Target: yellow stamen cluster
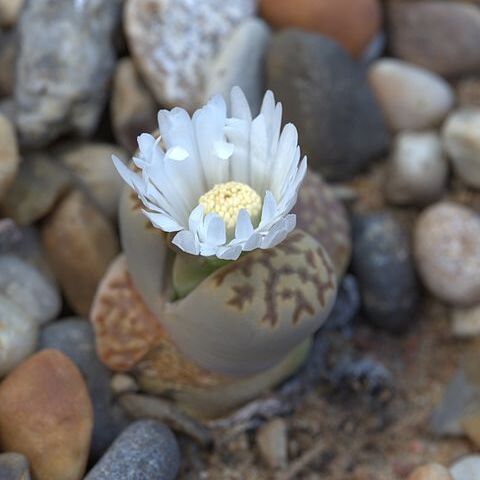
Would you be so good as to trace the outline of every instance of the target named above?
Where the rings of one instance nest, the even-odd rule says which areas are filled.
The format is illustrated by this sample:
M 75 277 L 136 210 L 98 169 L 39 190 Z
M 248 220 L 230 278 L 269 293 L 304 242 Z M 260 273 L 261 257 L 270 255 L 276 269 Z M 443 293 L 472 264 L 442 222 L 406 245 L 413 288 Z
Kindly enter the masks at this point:
M 205 215 L 211 212 L 215 213 L 223 219 L 228 233 L 234 230 L 240 210 L 245 209 L 249 214 L 254 226 L 258 223 L 262 207 L 262 202 L 261 198 L 252 188 L 245 184 L 238 182 L 231 181 L 229 182 L 215 185 L 212 189 L 200 197 L 199 203 L 203 206 Z

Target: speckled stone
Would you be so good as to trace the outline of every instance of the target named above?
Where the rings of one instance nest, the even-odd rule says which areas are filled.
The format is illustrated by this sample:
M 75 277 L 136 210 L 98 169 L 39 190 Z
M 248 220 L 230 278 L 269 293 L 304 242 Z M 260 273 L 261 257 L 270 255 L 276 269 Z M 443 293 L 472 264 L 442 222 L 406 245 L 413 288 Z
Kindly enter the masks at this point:
M 72 133 L 89 136 L 96 127 L 107 100 L 109 82 L 114 68 L 115 56 L 113 45 L 113 34 L 119 23 L 122 0 L 91 0 L 82 2 L 58 0 L 35 0 L 27 2 L 21 13 L 19 24 L 19 41 L 21 46 L 16 65 L 15 97 L 17 110 L 17 125 L 22 143 L 27 146 L 36 147 L 44 146 L 63 134 Z
M 203 0 L 199 3 L 188 0 L 178 0 L 171 2 L 164 0 L 128 0 L 125 7 L 124 21 L 127 38 L 133 58 L 147 84 L 159 103 L 164 106 L 181 106 L 189 110 L 193 110 L 202 104 L 204 98 L 206 77 L 209 73 L 211 62 L 236 25 L 255 12 L 255 0 Z
M 168 428 L 154 420 L 142 420 L 134 423 L 124 430 L 104 456 L 92 469 L 85 478 L 85 480 L 110 480 L 114 479 L 123 480 L 175 480 L 180 464 L 180 454 L 178 445 L 174 436 Z
M 384 212 L 365 215 L 357 215 L 353 222 L 353 247 L 352 270 L 358 279 L 364 312 L 368 320 L 376 326 L 395 332 L 405 330 L 416 320 L 418 301 L 418 287 L 415 275 L 414 265 L 407 232 L 391 214 Z
M 344 180 L 350 178 L 368 165 L 370 161 L 380 156 L 388 149 L 389 137 L 382 115 L 369 85 L 363 68 L 348 55 L 338 44 L 323 36 L 294 29 L 286 29 L 274 35 L 267 54 L 267 85 L 274 93 L 283 106 L 285 120 L 293 123 L 298 129 L 302 151 L 309 158 L 309 167 L 322 173 L 327 180 Z
M 480 12 L 477 6 L 463 1 L 452 2 L 439 0 L 429 0 L 418 2 L 391 0 L 388 3 L 387 14 L 389 26 L 389 38 L 393 55 L 402 59 L 426 68 L 442 75 L 453 76 L 477 72 L 480 59 L 480 51 L 478 47 L 480 40 Z
M 441 202 L 431 206 L 422 213 L 417 220 L 414 231 L 414 246 L 417 268 L 425 285 L 436 297 L 454 306 L 470 306 L 480 303 L 480 277 L 478 273 L 480 269 L 480 219 L 474 211 L 468 208 L 452 202 Z
M 479 133 L 480 127 L 480 108 L 466 108 L 452 113 L 448 118 L 444 125 L 442 134 L 446 151 L 451 159 L 455 172 L 465 184 L 476 188 L 480 188 L 480 137 Z

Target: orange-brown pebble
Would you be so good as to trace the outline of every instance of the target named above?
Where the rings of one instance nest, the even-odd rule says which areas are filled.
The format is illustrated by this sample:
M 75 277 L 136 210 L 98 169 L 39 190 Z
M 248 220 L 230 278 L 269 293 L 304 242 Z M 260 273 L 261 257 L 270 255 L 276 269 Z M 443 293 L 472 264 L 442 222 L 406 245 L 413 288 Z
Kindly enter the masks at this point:
M 453 480 L 449 472 L 446 468 L 439 464 L 431 463 L 433 464 L 427 464 L 417 468 L 412 472 L 408 478 L 408 480 Z
M 80 480 L 84 474 L 88 456 L 93 425 L 93 414 L 91 402 L 83 377 L 71 360 L 57 350 L 49 349 L 35 354 L 17 367 L 0 385 L 0 450 L 22 453 L 29 461 L 33 477 L 37 480 Z
M 381 10 L 378 0 L 295 0 L 260 0 L 260 13 L 269 24 L 275 28 L 296 27 L 315 32 L 332 38 L 342 45 L 352 56 L 359 56 L 380 29 L 381 19 Z

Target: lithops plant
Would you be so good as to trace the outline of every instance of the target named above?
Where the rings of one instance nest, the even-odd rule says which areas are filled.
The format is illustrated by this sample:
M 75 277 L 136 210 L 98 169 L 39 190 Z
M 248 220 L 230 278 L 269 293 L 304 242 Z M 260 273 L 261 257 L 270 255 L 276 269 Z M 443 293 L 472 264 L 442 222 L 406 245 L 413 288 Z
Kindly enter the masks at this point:
M 185 411 L 200 417 L 217 416 L 265 391 L 290 375 L 300 366 L 308 353 L 312 335 L 326 319 L 334 303 L 338 277 L 345 270 L 350 250 L 348 225 L 344 212 L 324 183 L 311 173 L 297 210 L 308 207 L 314 221 L 308 222 L 309 215 L 300 215 L 303 228 L 296 228 L 296 215 L 292 213 L 306 170 L 306 159 L 301 160 L 296 128 L 290 124 L 281 129 L 281 105 L 275 103 L 272 92 L 267 92 L 259 115 L 253 119 L 241 89 L 233 88 L 231 96 L 232 111 L 228 117 L 224 100 L 217 96 L 191 117 L 180 108 L 159 112 L 159 137 L 144 134 L 139 137 L 139 152 L 130 168 L 115 158 L 115 165 L 128 186 L 122 197 L 120 208 L 120 229 L 124 254 L 114 262 L 98 290 L 91 315 L 96 332 L 98 352 L 103 361 L 114 370 L 131 372 L 145 391 L 171 396 Z M 323 216 L 321 223 L 315 220 L 316 213 Z

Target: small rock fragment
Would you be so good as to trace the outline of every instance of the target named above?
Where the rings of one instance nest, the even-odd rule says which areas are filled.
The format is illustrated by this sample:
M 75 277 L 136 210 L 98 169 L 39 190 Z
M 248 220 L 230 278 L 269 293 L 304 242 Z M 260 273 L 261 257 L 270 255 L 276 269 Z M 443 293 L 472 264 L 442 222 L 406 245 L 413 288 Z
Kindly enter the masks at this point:
M 16 176 L 19 166 L 20 160 L 15 131 L 10 121 L 4 115 L 0 115 L 0 201 L 5 198 L 6 193 L 13 182 Z
M 117 373 L 112 376 L 110 384 L 111 389 L 114 395 L 120 395 L 126 393 L 133 393 L 137 392 L 139 388 L 134 378 L 130 375 L 121 373 Z
M 118 62 L 114 75 L 111 102 L 111 119 L 116 140 L 121 145 L 130 153 L 134 153 L 137 149 L 137 136 L 145 132 L 152 132 L 157 128 L 156 123 L 156 119 L 157 111 L 156 102 L 139 77 L 136 71 L 132 60 L 128 58 L 124 58 Z
M 385 192 L 387 200 L 394 205 L 424 205 L 439 199 L 444 192 L 446 186 L 448 174 L 448 163 L 443 153 L 442 146 L 439 136 L 433 131 L 427 132 L 408 132 L 400 133 L 395 139 L 392 152 L 387 165 Z
M 258 429 L 256 437 L 256 443 L 262 460 L 272 469 L 281 469 L 286 467 L 288 460 L 288 455 L 287 450 L 288 446 L 287 431 L 287 426 L 284 420 L 280 418 L 276 418 L 265 423 Z
M 45 350 L 31 357 L 15 369 L 0 385 L 0 445 L 3 450 L 18 452 L 26 456 L 30 463 L 33 477 L 37 480 L 80 480 L 83 476 L 88 457 L 93 420 L 91 403 L 81 374 L 72 362 L 63 354 L 54 350 Z
M 435 464 L 427 464 L 417 468 L 412 472 L 408 478 L 408 480 L 452 480 L 448 470 L 440 464 Z
M 469 308 L 453 308 L 451 312 L 452 330 L 454 335 L 460 338 L 466 338 L 475 337 L 480 335 L 480 306 L 478 305 Z
M 125 429 L 97 464 L 90 471 L 84 480 L 101 480 L 124 479 L 147 480 L 153 479 L 164 480 L 172 480 L 176 478 L 180 463 L 180 452 L 175 437 L 169 429 L 160 423 L 152 420 L 142 420 L 134 423 Z
M 5 480 L 30 480 L 29 465 L 27 460 L 24 455 L 17 453 L 2 453 L 0 456 L 0 479 Z

